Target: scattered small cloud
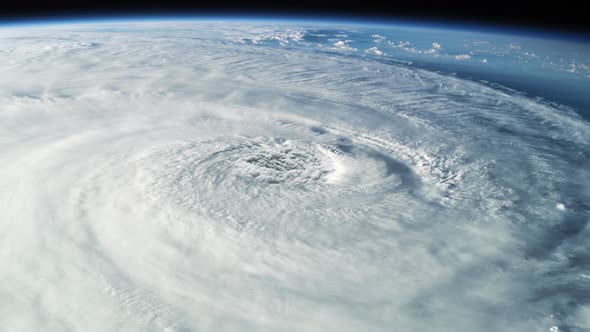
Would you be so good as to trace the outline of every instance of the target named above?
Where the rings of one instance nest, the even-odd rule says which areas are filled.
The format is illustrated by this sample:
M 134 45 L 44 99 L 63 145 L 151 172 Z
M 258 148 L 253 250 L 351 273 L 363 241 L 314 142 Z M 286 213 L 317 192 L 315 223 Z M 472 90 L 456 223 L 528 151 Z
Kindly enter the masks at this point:
M 337 49 L 349 51 L 357 51 L 357 48 L 355 48 L 349 45 L 350 40 L 349 42 L 348 40 L 344 41 L 340 40 L 334 44 L 335 48 Z
M 460 55 L 456 55 L 453 57 L 457 60 L 466 60 L 471 59 L 471 55 L 467 54 L 458 54 Z
M 522 53 L 525 57 L 532 58 L 536 58 L 537 56 L 536 54 L 531 52 L 526 51 Z
M 370 48 L 365 50 L 365 53 L 370 54 L 381 55 L 385 54 L 383 52 L 376 47 L 372 47 Z
M 378 34 L 374 34 L 370 37 L 376 38 L 374 40 L 375 43 L 380 43 L 384 41 L 385 39 L 386 41 L 386 37 Z
M 512 49 L 520 50 L 522 48 L 521 46 L 517 44 L 512 43 L 508 46 Z

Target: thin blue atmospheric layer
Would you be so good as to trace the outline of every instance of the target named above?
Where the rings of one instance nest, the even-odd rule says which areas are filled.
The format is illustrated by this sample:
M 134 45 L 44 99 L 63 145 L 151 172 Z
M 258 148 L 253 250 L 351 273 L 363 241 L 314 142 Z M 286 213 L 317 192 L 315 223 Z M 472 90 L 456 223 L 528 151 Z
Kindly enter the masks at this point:
M 276 25 L 281 23 L 322 25 L 352 25 L 390 27 L 400 27 L 440 30 L 468 31 L 475 32 L 516 35 L 563 40 L 571 40 L 581 42 L 590 42 L 590 34 L 577 32 L 519 26 L 511 26 L 503 24 L 498 25 L 444 20 L 396 17 L 392 18 L 384 18 L 340 15 L 312 14 L 303 15 L 290 13 L 244 14 L 216 12 L 207 14 L 201 13 L 178 13 L 172 12 L 156 14 L 138 11 L 134 14 L 101 13 L 94 15 L 77 16 L 73 15 L 31 19 L 13 18 L 15 19 L 6 18 L 0 21 L 0 26 L 28 26 L 33 25 L 85 23 L 93 24 L 100 23 L 126 23 L 134 21 L 140 22 L 159 21 L 177 21 L 181 22 L 200 21 L 221 21 L 260 22 L 270 23 Z

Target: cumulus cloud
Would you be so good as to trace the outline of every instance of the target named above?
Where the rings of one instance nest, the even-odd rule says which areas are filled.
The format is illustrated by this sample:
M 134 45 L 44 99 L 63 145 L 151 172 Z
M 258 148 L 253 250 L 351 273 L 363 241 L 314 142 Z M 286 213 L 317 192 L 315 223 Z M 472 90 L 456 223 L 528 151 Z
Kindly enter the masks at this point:
M 357 51 L 357 48 L 352 47 L 349 43 L 352 42 L 347 40 L 345 41 L 340 40 L 333 44 L 333 45 L 335 48 L 336 49 L 348 51 Z
M 456 55 L 453 57 L 457 60 L 467 60 L 471 59 L 471 55 L 469 54 L 458 54 L 460 55 Z
M 372 47 L 370 48 L 365 50 L 365 53 L 373 54 L 378 55 L 383 55 L 384 53 L 376 47 Z
M 379 34 L 374 34 L 370 36 L 374 38 L 375 38 L 374 41 L 376 43 L 380 43 L 386 40 L 388 38 L 384 36 Z

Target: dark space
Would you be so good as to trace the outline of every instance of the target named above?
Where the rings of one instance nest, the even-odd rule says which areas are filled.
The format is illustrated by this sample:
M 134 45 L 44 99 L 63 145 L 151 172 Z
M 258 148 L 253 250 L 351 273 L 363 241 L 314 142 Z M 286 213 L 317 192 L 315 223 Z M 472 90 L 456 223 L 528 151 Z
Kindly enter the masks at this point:
M 42 2 L 16 1 L 4 2 L 0 11 L 0 21 L 12 21 L 82 17 L 165 15 L 221 15 L 254 16 L 277 16 L 291 18 L 309 17 L 314 18 L 357 18 L 365 20 L 415 20 L 457 24 L 477 25 L 508 29 L 515 27 L 536 30 L 545 30 L 560 31 L 588 35 L 590 31 L 590 22 L 587 17 L 587 11 L 581 8 L 582 4 L 568 1 L 556 3 L 505 1 L 386 1 L 380 0 L 338 1 L 286 0 L 282 1 L 260 0 L 241 1 L 237 0 L 140 0 L 74 1 L 59 0 Z

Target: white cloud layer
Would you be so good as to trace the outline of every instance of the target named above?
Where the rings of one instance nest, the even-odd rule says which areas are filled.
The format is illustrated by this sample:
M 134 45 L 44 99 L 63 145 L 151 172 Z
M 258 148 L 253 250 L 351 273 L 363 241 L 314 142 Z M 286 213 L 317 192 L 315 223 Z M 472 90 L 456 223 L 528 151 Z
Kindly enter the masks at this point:
M 418 69 L 356 57 L 240 43 L 256 27 L 209 23 L 164 25 L 149 23 L 6 29 L 0 31 L 0 314 L 1 327 L 9 331 L 259 331 L 512 331 L 588 331 L 590 316 L 588 280 L 590 253 L 588 221 L 590 126 L 573 112 L 514 93 Z M 282 43 L 304 38 L 295 30 L 266 35 Z M 335 47 L 352 48 L 341 40 Z

